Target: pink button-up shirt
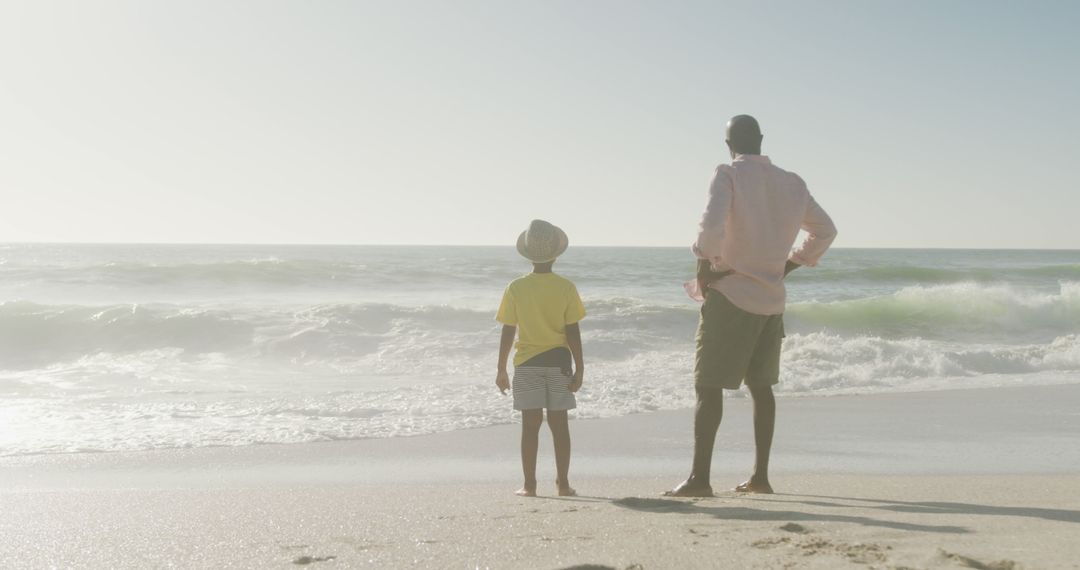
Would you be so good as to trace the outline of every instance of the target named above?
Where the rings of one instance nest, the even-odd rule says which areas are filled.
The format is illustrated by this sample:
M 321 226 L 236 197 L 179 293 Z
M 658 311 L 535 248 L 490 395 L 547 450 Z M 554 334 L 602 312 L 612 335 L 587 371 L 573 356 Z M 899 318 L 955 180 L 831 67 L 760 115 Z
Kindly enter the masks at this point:
M 752 313 L 770 315 L 783 313 L 786 299 L 784 269 L 788 259 L 802 265 L 815 266 L 838 234 L 830 216 L 814 201 L 800 176 L 774 166 L 768 157 L 760 155 L 737 155 L 731 165 L 720 165 L 710 186 L 708 202 L 700 226 L 698 237 L 691 250 L 700 258 L 709 260 L 716 271 L 733 270 L 731 274 L 712 283 L 710 287 L 725 295 L 735 306 Z M 695 280 L 686 284 L 688 294 L 700 301 L 702 297 Z M 791 250 L 801 228 L 809 234 L 798 248 Z

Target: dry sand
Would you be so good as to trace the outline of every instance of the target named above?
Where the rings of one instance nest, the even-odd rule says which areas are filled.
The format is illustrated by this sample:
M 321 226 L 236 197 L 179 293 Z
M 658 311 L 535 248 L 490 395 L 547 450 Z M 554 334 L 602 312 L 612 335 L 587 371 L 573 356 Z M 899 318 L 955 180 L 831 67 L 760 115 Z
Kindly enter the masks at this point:
M 671 481 L 656 479 L 592 480 L 582 497 L 521 499 L 499 484 L 292 487 L 278 488 L 69 490 L 3 493 L 1 501 L 4 518 L 1 528 L 5 567 L 188 567 L 283 568 L 310 563 L 320 567 L 427 568 L 562 568 L 586 564 L 617 568 L 903 568 L 1076 568 L 1080 533 L 1080 476 L 869 476 L 809 475 L 788 479 L 784 495 L 750 496 L 725 492 L 710 500 L 663 499 L 653 492 Z
M 407 439 L 133 453 L 0 458 L 0 554 L 4 567 L 180 567 L 565 568 L 591 564 L 611 568 L 1080 568 L 1080 386 L 1050 387 L 782 400 L 773 482 L 780 494 L 765 496 L 721 492 L 711 499 L 665 499 L 658 494 L 684 476 L 689 459 L 689 412 L 676 412 L 572 423 L 576 446 L 573 476 L 581 497 L 522 499 L 511 494 L 517 482 L 515 425 Z M 731 400 L 718 449 L 714 484 L 718 490 L 740 482 L 749 463 L 749 409 L 745 401 Z M 541 476 L 550 480 L 550 453 L 544 441 Z

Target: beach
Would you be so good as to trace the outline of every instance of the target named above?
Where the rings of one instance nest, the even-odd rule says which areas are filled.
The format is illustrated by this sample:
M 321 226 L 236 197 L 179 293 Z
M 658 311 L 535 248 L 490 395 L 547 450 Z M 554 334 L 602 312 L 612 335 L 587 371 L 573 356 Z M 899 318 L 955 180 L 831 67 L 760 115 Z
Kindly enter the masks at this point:
M 563 568 L 587 565 L 614 568 L 1078 568 L 1080 515 L 1080 385 L 1061 385 L 865 395 L 781 398 L 771 476 L 777 495 L 743 495 L 725 491 L 744 479 L 753 463 L 749 401 L 729 398 L 714 461 L 715 499 L 667 499 L 659 494 L 686 476 L 690 453 L 690 411 L 678 410 L 571 422 L 575 448 L 571 475 L 580 497 L 555 498 L 549 436 L 542 431 L 539 499 L 518 498 L 517 425 L 503 425 L 414 437 L 294 444 L 102 453 L 46 454 L 0 458 L 2 560 L 19 567 L 182 567 Z
M 1080 74 L 1068 73 L 1080 53 L 1080 2 L 629 2 L 619 1 L 107 2 L 0 2 L 0 444 L 0 569 L 304 568 L 577 570 L 738 569 L 1080 569 L 1080 195 L 1072 165 L 1080 129 Z M 1039 146 L 1033 160 L 1017 151 L 1019 140 Z
M 753 463 L 752 410 L 745 391 L 729 393 L 713 464 L 714 499 L 665 499 L 660 494 L 687 477 L 691 461 L 693 340 L 700 309 L 681 289 L 693 263 L 684 248 L 570 248 L 556 269 L 576 283 L 589 312 L 581 326 L 587 364 L 585 382 L 571 419 L 574 498 L 556 498 L 550 435 L 542 429 L 538 499 L 520 499 L 519 415 L 493 385 L 499 329 L 493 314 L 505 284 L 526 270 L 512 247 L 51 245 L 0 246 L 0 513 L 0 561 L 26 568 L 271 567 L 563 568 L 591 564 L 609 568 L 1077 568 L 1080 476 L 1080 251 L 836 250 L 822 267 L 791 274 L 770 480 L 778 494 L 747 496 L 727 491 L 747 478 Z

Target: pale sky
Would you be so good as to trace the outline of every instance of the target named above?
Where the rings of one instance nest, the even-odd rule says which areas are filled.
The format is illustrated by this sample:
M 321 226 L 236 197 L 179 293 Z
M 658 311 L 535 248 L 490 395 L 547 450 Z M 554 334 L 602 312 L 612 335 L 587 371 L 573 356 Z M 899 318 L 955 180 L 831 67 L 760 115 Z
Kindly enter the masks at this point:
M 531 218 L 546 218 L 567 230 L 573 244 L 682 246 L 692 241 L 714 165 L 729 159 L 723 140 L 724 123 L 732 114 L 753 113 L 765 132 L 764 150 L 778 165 L 800 173 L 841 230 L 837 247 L 1080 248 L 1080 186 L 1076 172 L 1080 127 L 1080 2 L 903 1 L 729 2 L 531 1 L 79 1 L 0 1 L 0 241 L 284 243 L 511 244 Z

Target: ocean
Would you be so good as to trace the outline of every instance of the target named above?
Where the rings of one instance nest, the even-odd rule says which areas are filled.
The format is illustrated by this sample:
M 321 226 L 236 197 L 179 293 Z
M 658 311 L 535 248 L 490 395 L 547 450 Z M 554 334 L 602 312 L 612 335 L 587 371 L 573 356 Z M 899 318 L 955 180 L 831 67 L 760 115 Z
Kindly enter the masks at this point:
M 144 245 L 0 245 L 0 456 L 288 443 L 406 436 L 515 422 L 510 400 L 494 388 L 499 326 L 493 319 L 504 285 L 530 269 L 511 247 Z M 1045 251 L 833 249 L 817 268 L 801 268 L 790 276 L 781 384 L 777 388 L 781 397 L 1080 383 L 1080 251 Z M 693 345 L 699 306 L 684 294 L 681 283 L 692 276 L 694 262 L 687 248 L 571 247 L 554 269 L 576 283 L 590 313 L 581 324 L 587 367 L 576 418 L 607 417 L 692 406 Z

